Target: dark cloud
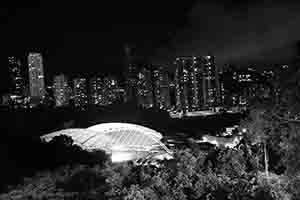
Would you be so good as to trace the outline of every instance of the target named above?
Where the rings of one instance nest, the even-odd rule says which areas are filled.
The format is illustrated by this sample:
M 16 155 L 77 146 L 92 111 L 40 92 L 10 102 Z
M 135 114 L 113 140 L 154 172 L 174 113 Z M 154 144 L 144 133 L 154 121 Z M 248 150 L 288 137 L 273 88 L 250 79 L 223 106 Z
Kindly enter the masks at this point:
M 293 3 L 272 3 L 265 1 L 252 3 L 236 4 L 220 3 L 197 3 L 189 13 L 189 24 L 175 35 L 168 46 L 158 50 L 155 59 L 159 62 L 165 62 L 165 57 L 169 59 L 182 55 L 200 55 L 212 52 L 216 57 L 218 63 L 231 62 L 243 63 L 252 62 L 278 62 L 294 56 L 295 53 L 294 48 L 296 41 L 300 39 L 300 5 Z

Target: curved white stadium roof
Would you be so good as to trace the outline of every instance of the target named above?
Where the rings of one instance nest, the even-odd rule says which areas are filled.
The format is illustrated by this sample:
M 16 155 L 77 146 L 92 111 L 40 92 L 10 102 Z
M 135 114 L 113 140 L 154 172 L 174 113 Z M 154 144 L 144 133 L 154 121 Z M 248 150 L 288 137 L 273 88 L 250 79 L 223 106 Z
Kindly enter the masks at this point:
M 101 123 L 103 124 L 98 124 L 87 128 L 88 130 L 92 130 L 102 132 L 110 132 L 120 130 L 135 130 L 139 132 L 143 132 L 148 135 L 151 135 L 158 138 L 159 140 L 163 138 L 162 134 L 156 131 L 146 127 L 139 125 L 127 123 Z
M 163 136 L 158 132 L 153 130 L 139 125 L 124 123 L 105 123 L 93 126 L 86 129 L 76 128 L 60 130 L 40 137 L 48 142 L 56 136 L 61 135 L 66 135 L 71 137 L 74 141 L 74 143 L 80 146 L 86 150 L 91 150 L 100 149 L 110 153 L 115 152 L 149 152 L 173 154 L 160 140 Z

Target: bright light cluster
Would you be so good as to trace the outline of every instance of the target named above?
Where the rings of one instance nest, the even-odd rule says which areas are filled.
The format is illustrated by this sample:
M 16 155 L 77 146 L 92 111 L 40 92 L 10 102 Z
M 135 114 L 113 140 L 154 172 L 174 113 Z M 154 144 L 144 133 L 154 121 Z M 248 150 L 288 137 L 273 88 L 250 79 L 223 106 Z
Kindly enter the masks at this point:
M 47 142 L 51 141 L 55 136 L 64 135 L 69 136 L 73 139 L 74 143 L 78 145 L 84 149 L 89 151 L 98 150 L 104 150 L 106 153 L 111 154 L 111 158 L 113 162 L 116 162 L 130 160 L 136 160 L 152 154 L 150 153 L 155 153 L 155 156 L 159 159 L 162 157 L 169 159 L 172 155 L 172 152 L 161 142 L 162 136 L 159 132 L 139 125 L 124 123 L 103 123 L 84 129 L 76 128 L 60 130 L 40 137 Z M 156 156 L 161 154 L 162 156 Z

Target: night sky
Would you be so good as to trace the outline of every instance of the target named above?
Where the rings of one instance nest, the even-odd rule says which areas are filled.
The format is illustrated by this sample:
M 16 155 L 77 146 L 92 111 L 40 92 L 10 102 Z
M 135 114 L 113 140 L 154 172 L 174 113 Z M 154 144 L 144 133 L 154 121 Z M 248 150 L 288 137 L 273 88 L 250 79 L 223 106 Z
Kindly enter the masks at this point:
M 157 51 L 157 55 L 163 55 L 157 61 L 164 61 L 167 54 L 170 58 L 175 55 L 201 55 L 211 51 L 216 57 L 218 63 L 233 63 L 243 65 L 250 63 L 262 65 L 260 64 L 284 63 L 295 57 L 297 52 L 296 43 L 300 38 L 300 1 L 298 4 L 286 1 L 261 1 L 242 1 L 242 3 L 231 1 L 231 3 L 222 3 L 213 2 L 201 3 L 195 4 L 191 10 L 187 13 L 187 25 L 174 36 L 168 46 L 166 46 Z
M 157 64 L 162 64 L 166 66 L 177 56 L 186 55 L 203 55 L 209 52 L 215 55 L 218 64 L 228 62 L 240 64 L 253 63 L 268 63 L 285 62 L 296 55 L 295 43 L 300 39 L 300 3 L 270 3 L 272 1 L 225 1 L 218 0 L 196 1 L 113 1 L 108 2 L 98 1 L 66 2 L 54 0 L 41 2 L 37 1 L 22 2 L 12 1 L 0 8 L 1 46 L 1 76 L 0 80 L 1 88 L 7 87 L 7 55 L 17 55 L 24 59 L 28 51 L 39 51 L 43 53 L 46 78 L 51 78 L 54 74 L 62 72 L 67 74 L 82 73 L 89 74 L 105 72 L 119 73 L 122 69 L 124 61 L 124 52 L 123 48 L 126 43 L 132 46 L 134 54 L 141 58 Z

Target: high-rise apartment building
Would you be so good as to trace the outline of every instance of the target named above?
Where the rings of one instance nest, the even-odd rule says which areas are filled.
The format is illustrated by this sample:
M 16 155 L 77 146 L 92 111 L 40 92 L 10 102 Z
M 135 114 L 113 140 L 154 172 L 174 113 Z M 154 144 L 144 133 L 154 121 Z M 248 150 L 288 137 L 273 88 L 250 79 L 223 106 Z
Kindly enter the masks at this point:
M 24 106 L 25 94 L 25 81 L 22 69 L 20 60 L 17 60 L 16 57 L 10 56 L 12 57 L 8 57 L 8 64 L 10 83 L 10 100 L 11 106 L 16 107 L 20 107 Z
M 203 94 L 203 79 L 204 81 L 203 74 L 203 68 L 201 65 L 201 58 L 197 57 L 193 57 L 193 63 L 189 70 L 190 80 L 190 104 L 190 111 L 196 111 L 200 110 L 203 106 L 204 99 Z
M 126 79 L 126 97 L 127 95 L 126 101 L 135 100 L 136 100 L 137 96 L 137 76 L 138 72 L 137 67 L 135 64 L 129 63 L 128 66 L 128 70 L 125 77 Z
M 98 105 L 106 105 L 106 97 L 104 91 L 104 87 L 103 78 L 99 77 L 92 77 L 90 80 L 90 96 L 91 104 Z
M 25 82 L 21 66 L 21 64 L 20 60 L 17 60 L 16 57 L 10 56 L 12 57 L 8 57 L 9 73 L 11 85 L 10 86 L 10 90 L 11 94 L 20 96 L 24 95 L 25 83 Z
M 107 104 L 112 104 L 120 101 L 121 98 L 120 93 L 120 86 L 119 82 L 115 77 L 111 76 L 108 76 L 104 78 L 104 95 L 106 96 L 107 100 Z
M 144 108 L 150 108 L 154 106 L 153 92 L 152 79 L 152 75 L 151 70 L 150 70 L 146 68 L 142 68 L 138 74 L 137 91 L 138 105 Z
M 75 107 L 84 108 L 88 103 L 87 86 L 87 82 L 86 78 L 75 78 L 74 80 L 73 78 L 74 92 L 74 101 Z
M 126 46 L 125 49 L 125 75 L 124 73 L 125 81 L 125 86 L 126 96 L 125 101 L 136 101 L 137 99 L 137 77 L 138 71 L 137 66 L 134 61 L 134 56 L 133 56 L 131 51 L 132 51 L 130 47 Z
M 175 83 L 176 91 L 177 100 L 176 98 L 177 103 L 176 104 L 178 109 L 184 112 L 184 113 L 190 111 L 194 111 L 198 110 L 200 106 L 200 102 L 201 88 L 200 89 L 201 81 L 200 83 L 201 77 L 201 72 L 200 63 L 197 57 L 180 57 L 176 59 Z
M 155 107 L 160 108 L 160 92 L 161 94 L 160 87 L 160 79 L 159 81 L 160 74 L 160 70 L 157 68 L 156 68 L 152 69 L 152 71 L 153 75 L 152 73 L 153 78 L 152 76 L 153 82 L 153 91 L 154 103 Z
M 187 90 L 188 86 L 187 84 L 189 79 L 188 75 L 186 58 L 182 57 L 180 58 L 176 58 L 176 63 L 175 61 L 176 67 L 175 75 L 176 99 L 176 104 L 177 110 L 185 112 L 187 112 L 189 108 L 188 99 L 188 95 L 187 97 L 188 92 Z
M 29 75 L 29 83 L 30 95 L 32 99 L 42 99 L 45 95 L 45 86 L 44 77 L 43 62 L 42 55 L 39 53 L 29 53 L 28 57 Z
M 221 104 L 221 95 L 220 88 L 219 75 L 217 69 L 215 65 L 213 56 L 208 56 L 194 57 L 178 57 L 175 62 L 176 66 L 175 76 L 176 104 L 177 110 L 183 111 L 183 113 L 190 111 L 196 111 L 202 109 L 213 109 L 217 106 Z
M 91 104 L 105 106 L 115 103 L 120 102 L 123 100 L 123 92 L 124 92 L 120 87 L 119 82 L 116 77 L 111 76 L 107 76 L 105 77 L 94 77 L 90 79 L 90 96 Z
M 216 67 L 214 59 L 214 56 L 213 56 L 207 55 L 209 56 L 204 56 L 202 57 L 203 63 L 203 83 L 204 91 L 203 89 L 204 103 L 204 107 L 210 109 L 212 109 L 221 104 L 220 84 L 218 69 Z
M 65 106 L 69 105 L 70 95 L 71 91 L 70 91 L 71 89 L 68 84 L 68 80 L 66 76 L 62 74 L 60 75 L 54 76 L 53 85 L 55 102 L 56 106 L 60 107 L 61 106 Z
M 160 67 L 153 70 L 153 84 L 155 103 L 157 107 L 161 109 L 166 110 L 170 109 L 171 105 L 170 98 L 170 96 L 169 79 L 167 71 L 166 71 L 161 67 Z

